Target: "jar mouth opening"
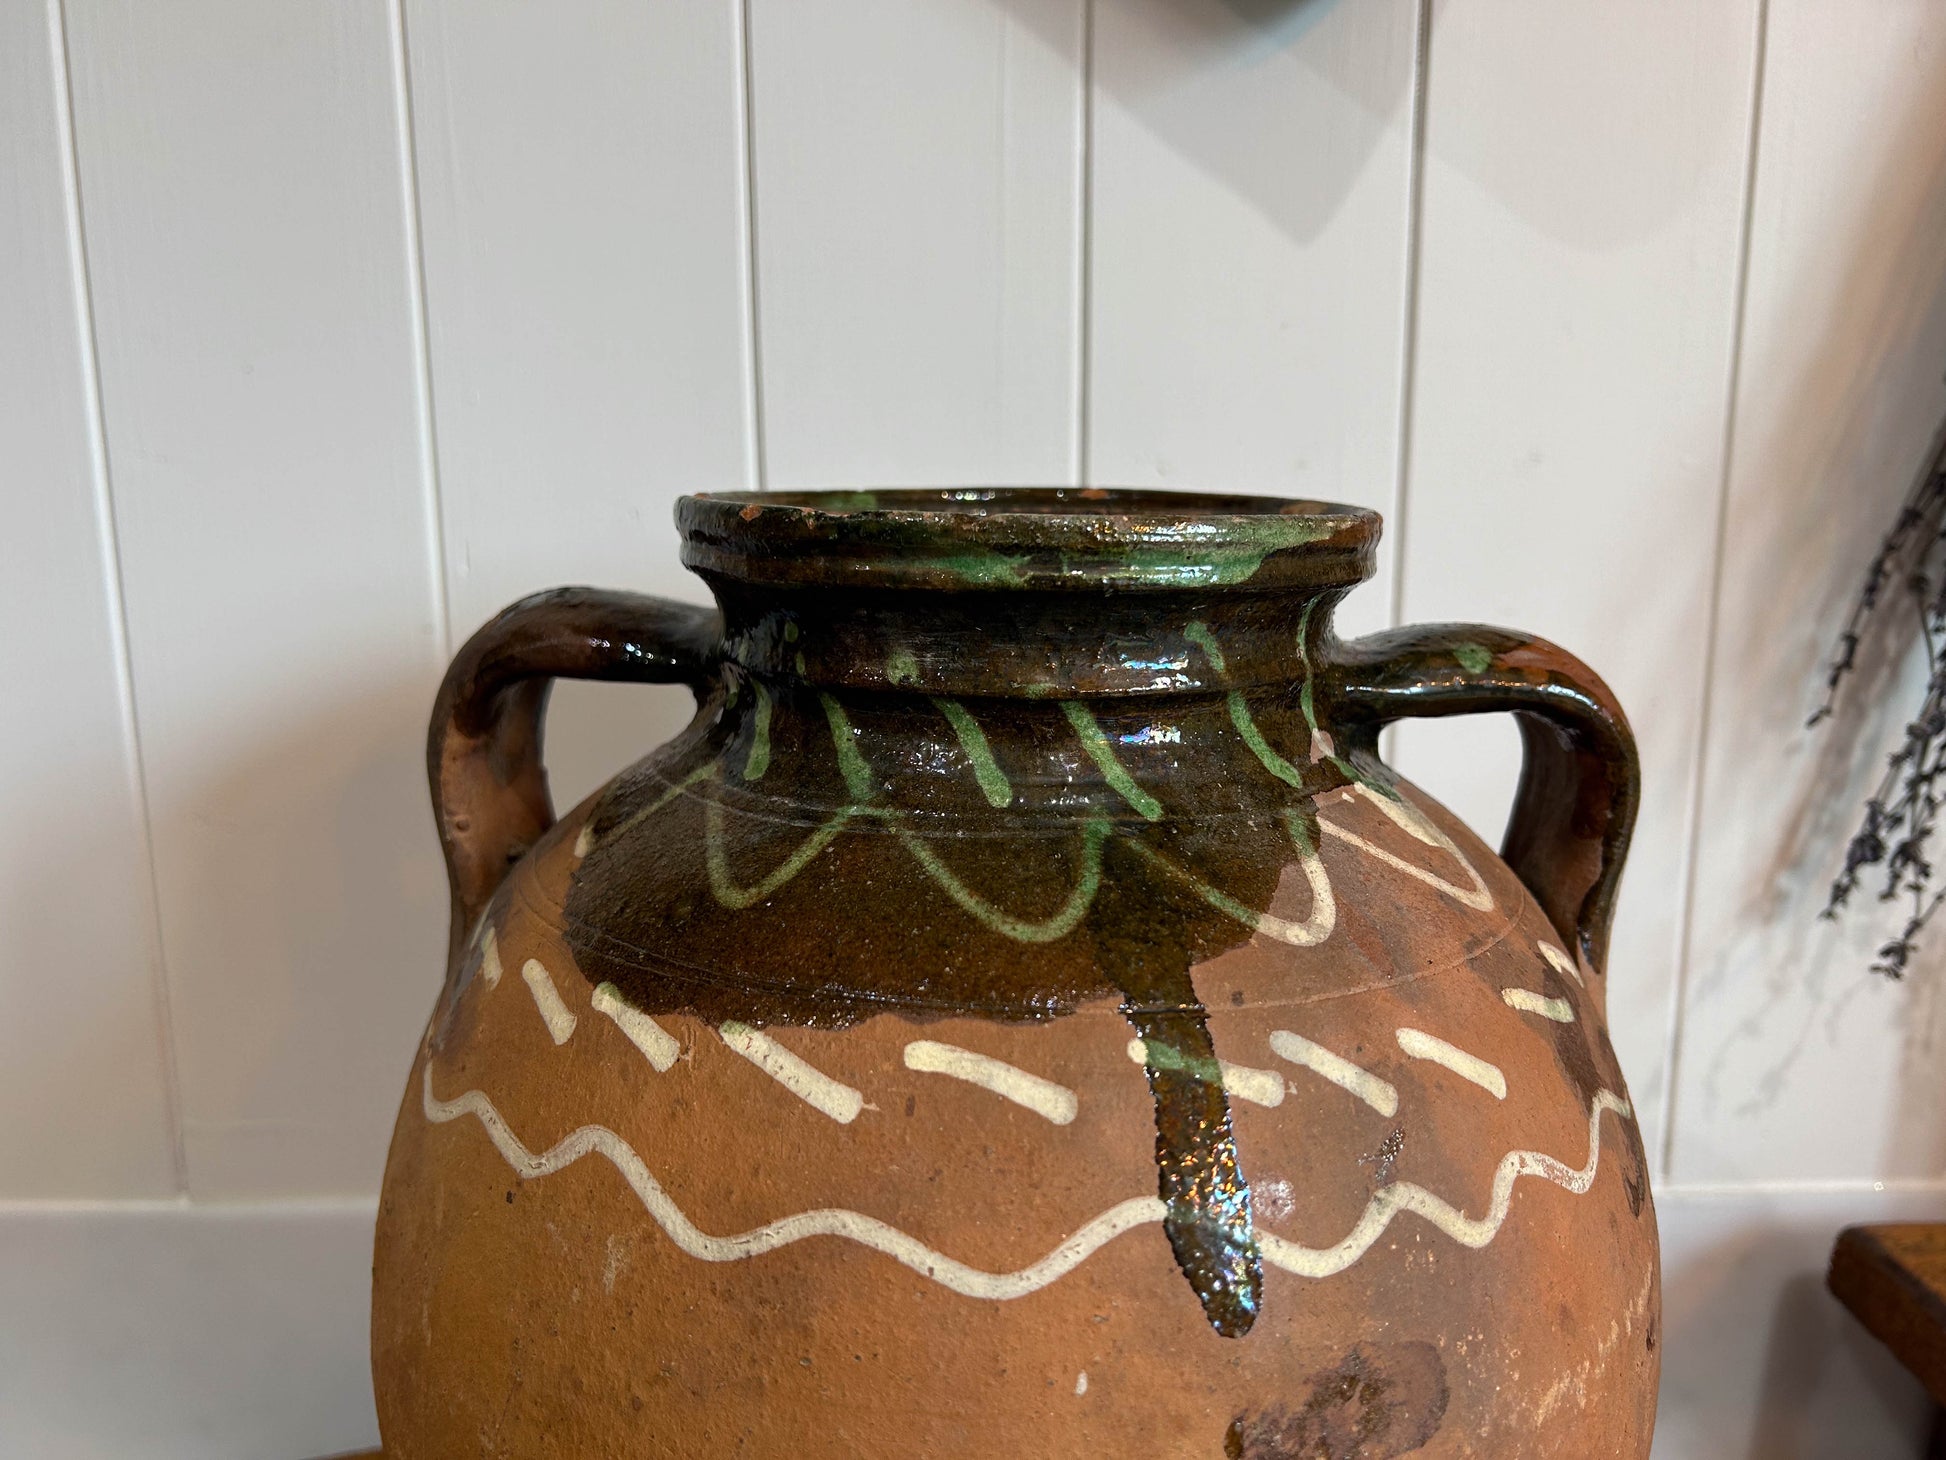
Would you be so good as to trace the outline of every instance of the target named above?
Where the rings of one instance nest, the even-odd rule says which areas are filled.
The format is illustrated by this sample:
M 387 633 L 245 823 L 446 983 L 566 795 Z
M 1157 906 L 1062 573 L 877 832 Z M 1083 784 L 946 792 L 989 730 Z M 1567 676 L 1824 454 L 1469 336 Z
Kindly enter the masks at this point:
M 1310 499 L 1128 488 L 949 487 L 843 491 L 697 494 L 681 498 L 676 509 L 684 563 L 708 576 L 779 585 L 932 588 L 964 591 L 1062 588 L 1349 587 L 1371 576 L 1381 521 L 1372 510 Z

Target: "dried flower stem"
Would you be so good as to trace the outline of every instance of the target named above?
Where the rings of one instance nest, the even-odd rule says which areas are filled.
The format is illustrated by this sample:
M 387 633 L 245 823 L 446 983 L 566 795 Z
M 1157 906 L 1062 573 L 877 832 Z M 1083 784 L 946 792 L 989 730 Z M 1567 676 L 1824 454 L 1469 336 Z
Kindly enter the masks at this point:
M 1841 687 L 1856 669 L 1858 651 L 1870 619 L 1889 602 L 1909 602 L 1916 613 L 1928 663 L 1928 685 L 1918 714 L 1908 723 L 1848 845 L 1843 868 L 1832 885 L 1823 916 L 1831 919 L 1847 905 L 1870 869 L 1880 869 L 1879 902 L 1911 898 L 1911 911 L 1898 934 L 1880 946 L 1871 970 L 1895 979 L 1904 977 L 1920 934 L 1946 900 L 1946 888 L 1934 888 L 1934 866 L 1928 855 L 1946 791 L 1946 591 L 1946 448 L 1942 448 L 1903 505 L 1869 567 L 1827 673 L 1825 698 L 1808 723 L 1814 727 L 1832 716 Z M 1902 584 L 1905 594 L 1887 591 Z

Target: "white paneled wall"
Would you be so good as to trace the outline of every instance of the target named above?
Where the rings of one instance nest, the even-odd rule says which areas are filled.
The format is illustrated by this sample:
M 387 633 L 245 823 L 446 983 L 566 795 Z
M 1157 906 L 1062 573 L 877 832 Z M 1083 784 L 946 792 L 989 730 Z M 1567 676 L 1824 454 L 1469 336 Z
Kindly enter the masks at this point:
M 1851 977 L 1877 942 L 1868 921 L 1816 922 L 1832 872 L 1831 850 L 1847 833 L 1917 690 L 1905 641 L 1867 645 L 1868 680 L 1880 693 L 1819 734 L 1798 734 L 1807 694 L 1856 593 L 1857 570 L 1924 459 L 1946 409 L 1946 10 L 1922 0 L 1874 4 L 1874 25 L 1859 27 L 1816 0 L 1770 0 L 1768 58 L 1758 148 L 1742 355 L 1732 442 L 1687 984 L 1678 1035 L 1670 1172 L 1684 1182 L 1936 1181 L 1946 1163 L 1946 986 L 1933 976 L 1901 986 Z M 1922 974 L 1946 974 L 1937 946 Z
M 605 0 L 406 0 L 410 106 L 414 151 L 450 643 L 456 645 L 507 602 L 536 589 L 571 582 L 636 585 L 702 601 L 708 593 L 679 566 L 670 512 L 683 491 L 749 489 L 759 485 L 749 282 L 742 16 L 735 0 L 630 5 Z M 686 690 L 559 684 L 548 729 L 557 799 L 568 805 L 683 724 L 694 701 Z
M 748 30 L 751 186 L 765 485 L 786 489 L 869 484 L 1070 483 L 1078 476 L 1081 275 L 1084 0 L 750 0 Z
M 1430 52 L 1416 343 L 1401 565 L 1403 620 L 1485 619 L 1542 633 L 1590 660 L 1633 716 L 1643 762 L 1644 796 L 1613 947 L 1608 1013 L 1646 1142 L 1656 1148 L 1685 896 L 1739 276 L 1759 0 L 1654 7 L 1656 24 L 1638 7 L 1529 0 L 1440 10 Z M 1475 824 L 1498 832 L 1510 803 L 1520 750 L 1508 721 L 1401 726 L 1399 763 Z
M 1397 512 L 1411 286 L 1415 95 L 1422 14 L 1417 0 L 1297 5 L 1236 4 L 1234 0 L 1119 0 L 1094 7 L 1088 336 L 1089 384 L 1083 415 L 1093 482 L 1311 495 Z M 1396 536 L 1373 583 L 1354 593 L 1344 612 L 1345 632 L 1369 632 L 1391 621 Z
M 0 710 L 0 919 L 8 955 L 0 990 L 0 1158 L 7 1196 L 149 1197 L 173 1192 L 181 1179 L 172 1127 L 168 1029 L 161 992 L 140 773 L 133 730 L 114 540 L 100 457 L 90 321 L 74 211 L 73 175 L 59 29 L 36 6 L 0 5 L 0 354 L 0 501 L 15 529 L 0 536 L 0 606 L 8 693 Z
M 1099 482 L 1305 493 L 1379 506 L 1390 523 L 1381 577 L 1348 607 L 1351 628 L 1438 618 L 1501 620 L 1554 637 L 1607 675 L 1636 719 L 1648 785 L 1614 950 L 1614 1029 L 1657 1160 L 1669 1278 L 1662 1460 L 1917 1454 L 1921 1397 L 1818 1287 L 1820 1261 L 1843 1222 L 1946 1210 L 1946 955 L 1899 987 L 1863 977 L 1874 926 L 1814 920 L 1834 861 L 1902 703 L 1802 730 L 1858 570 L 1946 412 L 1946 12 L 1926 1 L 1667 0 L 357 0 L 293 7 L 220 0 L 0 0 L 0 606 L 8 694 L 0 729 L 0 1456 L 309 1456 L 372 1440 L 362 1347 L 370 1204 L 408 1055 L 438 982 L 444 893 L 422 785 L 423 718 L 444 656 L 508 598 L 571 580 L 701 596 L 677 567 L 668 509 L 683 490 L 907 483 Z M 559 696 L 552 737 L 556 787 L 571 800 L 680 721 L 681 693 L 572 686 Z M 1489 724 L 1410 727 L 1402 765 L 1491 834 L 1511 794 L 1513 736 Z M 1911 644 L 1871 645 L 1869 680 L 1910 689 Z

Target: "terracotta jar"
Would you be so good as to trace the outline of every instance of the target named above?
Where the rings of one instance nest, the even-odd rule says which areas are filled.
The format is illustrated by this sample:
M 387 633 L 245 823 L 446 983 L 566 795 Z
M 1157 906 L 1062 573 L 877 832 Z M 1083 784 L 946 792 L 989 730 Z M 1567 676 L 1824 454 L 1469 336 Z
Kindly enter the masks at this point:
M 685 497 L 678 510 L 685 560 L 714 591 L 715 612 L 618 593 L 563 589 L 514 605 L 457 656 L 432 718 L 429 769 L 453 886 L 452 956 L 398 1119 L 379 1216 L 373 1341 L 379 1411 L 389 1460 L 626 1456 L 889 1457 L 1639 1457 L 1648 1454 L 1658 1367 L 1658 1250 L 1642 1145 L 1604 1025 L 1605 938 L 1637 799 L 1637 762 L 1625 718 L 1601 680 L 1561 650 L 1511 631 L 1442 625 L 1341 642 L 1333 607 L 1371 571 L 1380 522 L 1371 512 L 1313 502 L 1088 489 Z M 688 683 L 699 707 L 687 729 L 556 822 L 539 760 L 547 683 L 556 676 Z M 1379 731 L 1401 717 L 1513 712 L 1527 763 L 1501 856 L 1378 758 Z

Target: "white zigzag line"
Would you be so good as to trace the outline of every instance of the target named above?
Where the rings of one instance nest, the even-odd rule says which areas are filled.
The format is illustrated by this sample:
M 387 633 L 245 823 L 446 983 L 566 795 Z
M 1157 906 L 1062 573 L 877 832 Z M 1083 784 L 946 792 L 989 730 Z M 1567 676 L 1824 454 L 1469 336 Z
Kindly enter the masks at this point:
M 434 1097 L 429 1062 L 424 1073 L 423 1111 L 430 1122 L 447 1123 L 469 1113 L 477 1117 L 503 1158 L 526 1180 L 552 1174 L 595 1151 L 610 1160 L 674 1244 L 696 1259 L 715 1262 L 748 1259 L 814 1236 L 840 1236 L 884 1254 L 953 1291 L 972 1297 L 1003 1300 L 1024 1296 L 1066 1275 L 1109 1241 L 1138 1227 L 1162 1221 L 1167 1209 L 1157 1197 L 1124 1200 L 1081 1227 L 1039 1261 L 1011 1272 L 991 1273 L 957 1261 L 880 1220 L 846 1209 L 814 1209 L 725 1238 L 703 1232 L 682 1212 L 627 1141 L 601 1125 L 582 1126 L 539 1155 L 526 1148 L 485 1094 L 473 1088 L 448 1101 Z M 1421 1186 L 1397 1182 L 1376 1192 L 1353 1231 L 1334 1247 L 1314 1249 L 1259 1231 L 1259 1249 L 1266 1262 L 1300 1276 L 1326 1277 L 1351 1267 L 1371 1248 L 1399 1211 L 1413 1211 L 1467 1247 L 1484 1248 L 1507 1220 L 1516 1178 L 1533 1175 L 1581 1195 L 1591 1189 L 1600 1161 L 1600 1117 L 1605 1110 L 1629 1118 L 1629 1103 L 1605 1090 L 1596 1095 L 1590 1113 L 1590 1150 L 1586 1166 L 1578 1171 L 1543 1153 L 1514 1150 L 1499 1162 L 1487 1216 L 1473 1220 Z
M 1595 1095 L 1589 1117 L 1589 1153 L 1587 1164 L 1578 1171 L 1543 1153 L 1521 1150 L 1508 1153 L 1497 1166 L 1487 1215 L 1474 1220 L 1415 1182 L 1397 1182 L 1378 1190 L 1350 1234 L 1334 1247 L 1314 1250 L 1261 1231 L 1257 1238 L 1264 1260 L 1300 1276 L 1325 1277 L 1342 1271 L 1356 1263 L 1384 1233 L 1398 1211 L 1412 1211 L 1463 1245 L 1477 1250 L 1494 1240 L 1509 1215 L 1515 1181 L 1522 1176 L 1537 1176 L 1580 1196 L 1592 1187 L 1599 1165 L 1601 1114 L 1608 1110 L 1625 1119 L 1632 1117 L 1630 1103 L 1604 1089 Z
M 952 1290 L 974 1298 L 1009 1299 L 1030 1293 L 1065 1275 L 1108 1241 L 1136 1227 L 1163 1220 L 1164 1205 L 1155 1197 L 1126 1200 L 1089 1222 L 1037 1263 L 1010 1273 L 989 1273 L 951 1259 L 882 1221 L 845 1209 L 820 1209 L 797 1214 L 733 1236 L 719 1237 L 704 1232 L 688 1219 L 625 1140 L 605 1127 L 590 1125 L 575 1130 L 539 1156 L 525 1148 L 484 1093 L 472 1089 L 447 1102 L 433 1097 L 430 1064 L 425 1073 L 425 1114 L 434 1122 L 450 1121 L 470 1112 L 478 1117 L 501 1154 L 524 1179 L 550 1175 L 593 1151 L 608 1158 L 677 1246 L 694 1258 L 714 1262 L 744 1260 L 813 1236 L 841 1236 L 883 1253 Z

